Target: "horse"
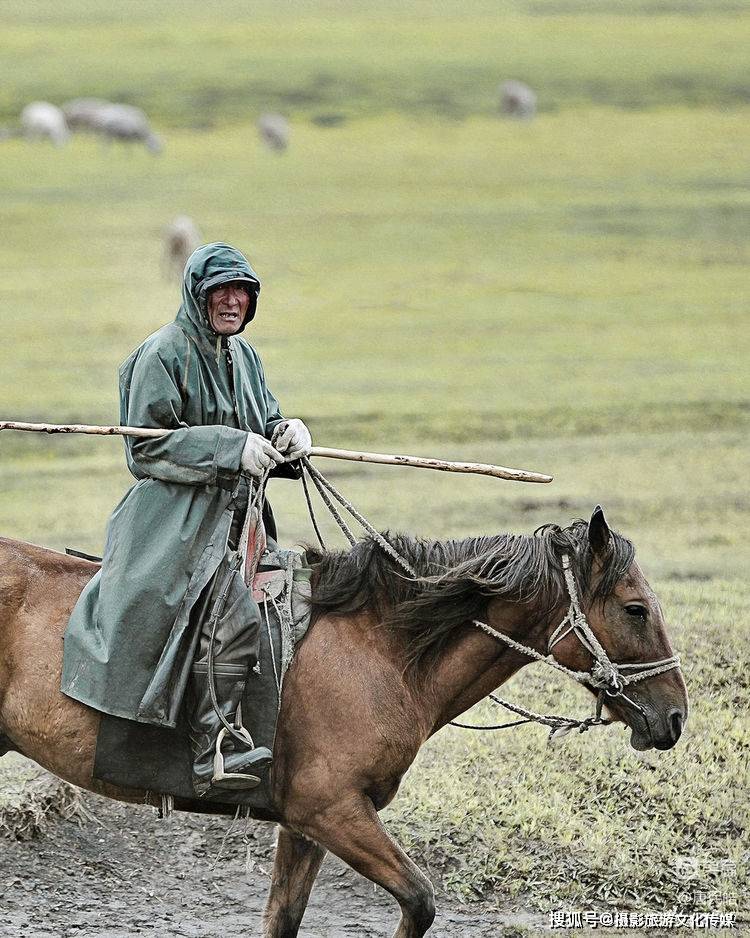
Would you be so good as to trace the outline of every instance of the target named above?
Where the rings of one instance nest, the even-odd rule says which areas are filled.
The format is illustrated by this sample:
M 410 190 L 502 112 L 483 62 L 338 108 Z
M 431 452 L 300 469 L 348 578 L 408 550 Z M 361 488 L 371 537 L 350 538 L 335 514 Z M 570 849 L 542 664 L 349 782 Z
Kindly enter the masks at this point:
M 688 714 L 687 690 L 667 637 L 661 607 L 638 565 L 631 540 L 612 530 L 598 506 L 588 521 L 545 525 L 530 535 L 507 534 L 434 542 L 390 533 L 389 544 L 418 574 L 409 578 L 371 537 L 344 552 L 311 551 L 312 587 L 311 627 L 295 654 L 284 684 L 270 784 L 279 826 L 274 866 L 263 921 L 265 938 L 292 938 L 297 934 L 316 875 L 328 850 L 389 892 L 400 904 L 401 916 L 394 938 L 422 938 L 433 922 L 435 907 L 432 883 L 388 834 L 377 813 L 391 801 L 423 742 L 497 688 L 535 657 L 547 656 L 553 638 L 553 661 L 580 674 L 595 675 L 597 642 L 618 673 L 640 668 L 643 679 L 627 685 L 627 695 L 608 687 L 605 713 L 630 728 L 633 748 L 667 750 L 676 744 Z M 97 564 L 14 540 L 0 538 L 0 740 L 76 786 L 126 802 L 148 802 L 148 793 L 118 788 L 92 777 L 99 714 L 60 693 L 62 637 L 70 611 Z M 571 625 L 572 588 L 577 589 L 578 624 L 584 619 L 590 640 Z M 602 696 L 592 677 L 591 692 Z

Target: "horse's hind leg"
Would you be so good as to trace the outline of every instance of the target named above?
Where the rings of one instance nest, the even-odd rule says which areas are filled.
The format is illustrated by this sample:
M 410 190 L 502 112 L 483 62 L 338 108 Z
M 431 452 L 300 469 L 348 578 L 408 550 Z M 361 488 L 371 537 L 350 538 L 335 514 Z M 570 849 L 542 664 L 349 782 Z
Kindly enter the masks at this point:
M 362 794 L 347 802 L 341 801 L 315 813 L 314 825 L 309 831 L 320 843 L 360 873 L 392 894 L 401 905 L 402 918 L 393 938 L 422 938 L 431 925 L 435 915 L 434 892 L 431 882 L 392 839 L 382 824 L 371 800 Z
M 307 905 L 311 890 L 326 852 L 320 845 L 279 826 L 274 867 L 268 899 L 264 915 L 264 938 L 295 938 Z

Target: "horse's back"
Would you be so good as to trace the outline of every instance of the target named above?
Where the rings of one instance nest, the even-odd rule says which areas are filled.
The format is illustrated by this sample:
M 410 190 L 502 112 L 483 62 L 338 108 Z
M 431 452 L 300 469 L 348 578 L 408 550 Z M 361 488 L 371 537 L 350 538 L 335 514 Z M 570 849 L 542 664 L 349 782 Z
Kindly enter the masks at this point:
M 73 573 L 77 571 L 90 577 L 100 564 L 28 542 L 0 536 L 0 574 L 7 564 L 15 564 L 22 568 L 51 573 Z
M 96 563 L 26 542 L 0 536 L 0 608 L 11 609 L 26 598 L 28 590 L 36 586 L 48 594 L 53 592 L 49 587 L 54 581 L 54 592 L 61 590 L 60 598 L 77 597 L 83 587 L 100 566 Z

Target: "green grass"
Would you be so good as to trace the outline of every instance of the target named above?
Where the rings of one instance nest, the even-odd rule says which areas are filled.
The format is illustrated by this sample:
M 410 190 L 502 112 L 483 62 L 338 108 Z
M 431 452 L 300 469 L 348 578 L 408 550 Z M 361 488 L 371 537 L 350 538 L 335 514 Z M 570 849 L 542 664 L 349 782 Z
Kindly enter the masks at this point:
M 390 814 L 391 822 L 447 886 L 546 908 L 605 899 L 652 909 L 678 900 L 675 859 L 692 853 L 735 860 L 746 832 L 748 741 L 741 697 L 746 671 L 750 502 L 746 484 L 750 406 L 747 387 L 748 119 L 745 66 L 747 21 L 732 2 L 675 4 L 546 2 L 379 5 L 376 10 L 330 2 L 297 6 L 222 4 L 129 4 L 126 24 L 108 7 L 73 0 L 64 6 L 4 4 L 3 54 L 8 64 L 0 115 L 10 120 L 28 98 L 99 93 L 144 104 L 167 139 L 161 159 L 79 138 L 60 151 L 15 140 L 0 144 L 0 310 L 0 418 L 88 422 L 117 420 L 116 365 L 177 309 L 178 290 L 160 277 L 160 230 L 179 211 L 193 214 L 207 238 L 228 240 L 247 250 L 264 283 L 258 318 L 250 332 L 285 410 L 308 419 L 318 444 L 496 462 L 554 473 L 551 486 L 531 486 L 403 469 L 330 463 L 322 467 L 376 525 L 443 537 L 533 528 L 587 514 L 601 501 L 614 526 L 630 536 L 661 598 L 685 667 L 694 709 L 686 741 L 650 770 L 628 754 L 623 734 L 610 730 L 567 741 L 550 760 L 540 728 L 487 737 L 446 730 L 429 744 Z M 100 551 L 107 517 L 129 483 L 118 440 L 0 434 L 0 531 L 47 545 Z M 495 84 L 508 74 L 528 79 L 541 93 L 542 114 L 530 125 L 495 118 Z M 581 708 L 575 689 L 527 671 L 512 683 L 508 697 L 557 711 Z M 281 106 L 292 116 L 292 146 L 280 159 L 261 148 L 251 124 L 256 112 Z M 278 481 L 271 492 L 286 542 L 313 539 L 297 486 Z M 330 129 L 310 119 L 334 111 L 356 118 Z
M 5 1 L 2 13 L 7 27 L 2 40 L 6 79 L 0 92 L 0 119 L 13 119 L 28 100 L 42 97 L 58 103 L 81 94 L 109 95 L 145 107 L 161 125 L 208 127 L 251 118 L 261 109 L 280 108 L 305 119 L 331 113 L 352 117 L 392 110 L 457 118 L 496 111 L 498 82 L 509 77 L 527 81 L 539 92 L 541 107 L 548 112 L 592 102 L 631 109 L 688 103 L 728 106 L 747 101 L 750 94 L 744 51 L 750 32 L 744 4 L 735 0 L 696 0 L 686 3 L 669 0 L 595 0 L 445 0 L 438 5 L 430 0 L 385 0 L 368 6 L 343 0 L 299 0 L 282 4 L 269 0 L 221 0 L 207 5 L 196 0 L 163 0 L 158 5 L 144 0 L 94 5 L 88 0 L 69 0 L 65 3 Z
M 660 576 L 744 572 L 749 557 L 741 533 L 749 504 L 741 483 L 748 422 L 745 368 L 749 344 L 742 295 L 747 240 L 739 221 L 722 228 L 721 217 L 741 217 L 746 115 L 684 110 L 637 113 L 597 110 L 542 117 L 530 128 L 479 117 L 463 125 L 437 120 L 415 126 L 393 115 L 330 130 L 301 126 L 289 154 L 275 159 L 241 128 L 206 134 L 178 132 L 161 161 L 139 152 L 101 151 L 94 141 L 77 139 L 61 153 L 16 142 L 6 144 L 0 184 L 8 194 L 0 220 L 15 235 L 2 249 L 13 275 L 0 282 L 0 300 L 8 313 L 1 356 L 3 414 L 30 419 L 116 421 L 116 364 L 177 307 L 177 289 L 159 278 L 160 226 L 181 208 L 193 212 L 208 236 L 236 241 L 248 251 L 264 279 L 260 313 L 250 335 L 261 350 L 272 385 L 287 409 L 308 419 L 320 444 L 432 453 L 518 465 L 555 474 L 554 487 L 534 488 L 449 476 L 332 466 L 332 473 L 346 472 L 351 494 L 383 527 L 401 525 L 435 535 L 476 533 L 489 525 L 527 530 L 543 521 L 584 514 L 600 500 L 638 544 L 646 567 Z M 18 534 L 60 545 L 64 534 L 92 550 L 100 547 L 105 518 L 126 484 L 118 441 L 4 436 L 2 509 Z M 64 498 L 38 499 L 31 518 L 18 495 L 29 483 L 28 460 Z M 299 494 L 280 482 L 289 538 L 306 536 Z M 635 209 L 641 206 L 637 228 L 602 230 Z

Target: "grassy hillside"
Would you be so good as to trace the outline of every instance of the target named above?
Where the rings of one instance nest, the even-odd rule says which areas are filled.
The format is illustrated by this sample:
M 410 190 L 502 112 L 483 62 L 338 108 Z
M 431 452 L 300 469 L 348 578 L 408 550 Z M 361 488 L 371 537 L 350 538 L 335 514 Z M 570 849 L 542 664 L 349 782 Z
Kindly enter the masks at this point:
M 61 152 L 16 141 L 5 143 L 0 173 L 5 266 L 12 273 L 0 283 L 6 341 L 0 350 L 3 413 L 19 417 L 97 422 L 117 419 L 116 367 L 143 336 L 174 315 L 179 289 L 160 277 L 160 227 L 178 211 L 190 210 L 209 238 L 225 238 L 246 248 L 264 281 L 260 312 L 249 336 L 260 348 L 271 383 L 288 411 L 308 418 L 321 444 L 436 453 L 538 468 L 556 475 L 555 486 L 539 488 L 372 468 L 330 467 L 348 473 L 351 492 L 382 526 L 401 525 L 440 535 L 519 527 L 584 513 L 600 500 L 641 547 L 647 567 L 662 575 L 743 571 L 748 564 L 741 523 L 749 511 L 740 470 L 750 416 L 745 392 L 748 345 L 743 296 L 748 225 L 743 185 L 746 114 L 683 109 L 644 113 L 591 109 L 541 117 L 529 127 L 479 117 L 460 125 L 439 120 L 417 126 L 392 115 L 338 128 L 295 127 L 293 146 L 281 159 L 264 151 L 248 129 L 173 134 L 162 159 L 77 138 Z M 65 533 L 93 550 L 100 546 L 105 518 L 126 483 L 118 441 L 5 436 L 2 441 L 0 504 L 10 533 L 59 544 Z M 66 498 L 39 499 L 32 517 L 18 494 L 28 483 L 27 458 Z M 306 535 L 291 486 L 279 483 L 279 496 L 291 498 L 290 537 Z
M 13 118 L 28 100 L 38 98 L 59 102 L 80 94 L 110 95 L 145 107 L 164 125 L 207 127 L 250 119 L 260 108 L 283 108 L 295 116 L 313 117 L 332 113 L 353 116 L 396 110 L 429 116 L 439 113 L 451 117 L 495 113 L 498 82 L 511 76 L 531 83 L 539 92 L 542 109 L 552 111 L 594 103 L 631 109 L 679 104 L 729 106 L 749 101 L 750 88 L 744 51 L 750 38 L 746 4 L 738 0 L 482 0 L 406 0 L 386 0 L 368 5 L 348 0 L 295 0 L 281 4 L 272 0 L 217 0 L 209 5 L 195 0 L 94 4 L 89 0 L 23 2 L 5 0 L 1 14 L 7 27 L 1 40 L 5 78 L 0 94 L 0 120 Z
M 161 229 L 177 212 L 191 213 L 208 239 L 226 239 L 246 250 L 264 281 L 259 314 L 250 332 L 285 410 L 307 419 L 319 444 L 489 461 L 552 472 L 556 482 L 544 487 L 394 469 L 333 464 L 322 466 L 376 525 L 442 536 L 531 530 L 543 521 L 565 522 L 602 502 L 613 524 L 634 539 L 642 563 L 661 596 L 690 687 L 694 710 L 688 740 L 651 770 L 628 757 L 623 736 L 614 730 L 569 741 L 553 760 L 533 727 L 481 739 L 449 730 L 429 744 L 390 820 L 450 886 L 549 907 L 596 897 L 652 910 L 685 899 L 677 860 L 697 853 L 737 860 L 744 832 L 749 740 L 737 713 L 747 668 L 747 443 L 750 418 L 747 378 L 748 167 L 747 22 L 735 3 L 600 2 L 382 3 L 375 10 L 344 3 L 257 4 L 172 2 L 98 6 L 74 0 L 64 5 L 4 3 L 1 47 L 8 67 L 0 98 L 0 120 L 10 121 L 26 100 L 98 93 L 144 105 L 167 140 L 162 158 L 77 137 L 61 151 L 16 140 L 0 142 L 0 317 L 0 418 L 93 422 L 117 420 L 116 368 L 135 345 L 175 313 L 179 288 L 160 273 Z M 107 516 L 129 483 L 118 440 L 0 435 L 0 531 L 50 546 L 100 550 Z M 542 113 L 531 125 L 502 121 L 494 114 L 496 82 L 510 75 L 530 81 L 540 93 Z M 576 691 L 528 671 L 516 680 L 507 696 L 559 712 L 578 712 L 586 704 Z M 292 147 L 280 158 L 260 147 L 251 122 L 267 107 L 282 107 L 292 118 Z M 312 538 L 297 487 L 278 481 L 271 492 L 287 542 Z M 353 119 L 323 128 L 311 119 L 336 112 Z M 731 890 L 707 874 L 690 889 Z

